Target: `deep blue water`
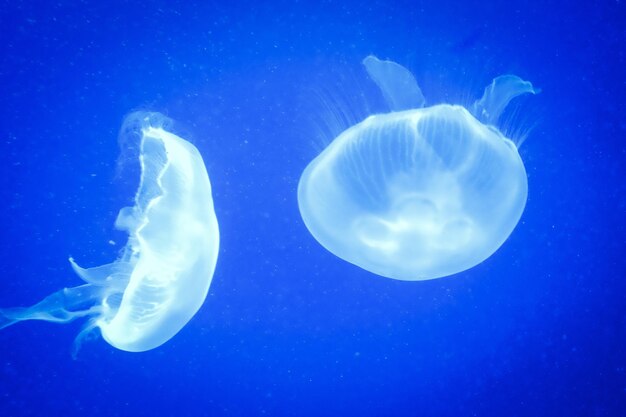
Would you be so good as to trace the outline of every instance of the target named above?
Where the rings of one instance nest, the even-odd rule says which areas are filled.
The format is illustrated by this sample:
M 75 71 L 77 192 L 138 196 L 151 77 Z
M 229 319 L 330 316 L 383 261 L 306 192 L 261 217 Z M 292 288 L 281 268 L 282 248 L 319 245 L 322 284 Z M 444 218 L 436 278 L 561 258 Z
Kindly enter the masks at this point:
M 138 178 L 116 177 L 117 133 L 124 116 L 137 108 L 162 112 L 176 121 L 176 131 L 194 143 L 203 154 L 212 182 L 222 241 L 217 268 L 206 304 L 180 333 L 160 348 L 142 353 L 123 353 L 99 339 L 86 343 L 75 361 L 69 353 L 80 324 L 22 323 L 0 331 L 0 416 L 458 416 L 626 416 L 626 117 L 626 6 L 622 1 L 580 2 L 547 0 L 460 2 L 445 0 L 434 2 L 355 1 L 245 2 L 0 2 L 0 222 L 0 306 L 29 305 L 63 287 L 81 284 L 66 259 L 71 255 L 86 266 L 113 261 L 124 242 L 124 235 L 112 228 L 118 209 L 131 202 Z M 296 184 L 304 167 L 338 132 L 381 108 L 381 99 L 359 63 L 368 53 L 395 60 L 413 71 L 429 102 L 471 103 L 495 75 L 512 72 L 542 88 L 540 95 L 518 99 L 508 117 L 510 129 L 530 132 L 519 151 L 528 171 L 529 197 L 521 222 L 501 249 L 479 266 L 454 276 L 423 282 L 402 282 L 376 276 L 334 257 L 315 241 L 299 218 Z

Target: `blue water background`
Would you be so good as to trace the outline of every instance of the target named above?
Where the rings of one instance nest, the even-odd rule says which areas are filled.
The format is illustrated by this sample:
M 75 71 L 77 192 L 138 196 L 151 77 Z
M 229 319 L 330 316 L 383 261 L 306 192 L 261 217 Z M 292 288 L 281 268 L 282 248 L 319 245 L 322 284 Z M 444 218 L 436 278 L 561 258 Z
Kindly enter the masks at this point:
M 138 354 L 118 351 L 100 339 L 85 344 L 76 361 L 69 354 L 80 324 L 22 323 L 0 332 L 0 416 L 602 416 L 626 416 L 626 116 L 626 5 L 621 1 L 590 2 L 549 0 L 460 2 L 454 1 L 285 1 L 231 2 L 6 1 L 0 1 L 0 306 L 28 305 L 63 287 L 81 284 L 66 259 L 71 255 L 86 267 L 112 261 L 124 243 L 124 235 L 112 228 L 119 207 L 130 204 L 138 179 L 132 175 L 116 177 L 117 133 L 124 116 L 135 109 L 157 110 L 176 120 L 176 131 L 196 144 L 203 154 L 212 182 L 222 240 L 216 273 L 205 305 L 178 335 L 158 349 Z M 424 282 L 401 282 L 376 276 L 332 256 L 311 237 L 300 219 L 296 198 L 297 181 L 304 167 L 340 130 L 383 108 L 382 99 L 359 63 L 368 53 L 395 60 L 415 73 L 429 104 L 445 102 L 471 103 L 494 76 L 513 72 L 544 90 L 537 96 L 520 98 L 505 116 L 505 127 L 515 134 L 530 132 L 519 151 L 528 171 L 529 199 L 522 219 L 508 241 L 488 261 L 455 276 Z

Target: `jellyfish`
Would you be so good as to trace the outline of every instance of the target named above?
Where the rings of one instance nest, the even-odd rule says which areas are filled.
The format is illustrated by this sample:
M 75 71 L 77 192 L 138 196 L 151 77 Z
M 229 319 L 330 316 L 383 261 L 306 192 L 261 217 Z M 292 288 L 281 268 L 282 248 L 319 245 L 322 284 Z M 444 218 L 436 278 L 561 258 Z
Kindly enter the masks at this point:
M 90 268 L 82 268 L 72 258 L 68 259 L 75 273 L 84 281 L 83 285 L 63 289 L 50 295 L 31 307 L 0 309 L 0 329 L 23 320 L 40 320 L 65 323 L 81 317 L 89 319 L 75 340 L 74 353 L 78 349 L 83 338 L 98 329 L 106 342 L 118 349 L 133 352 L 141 352 L 156 348 L 177 334 L 196 313 L 204 302 L 216 267 L 219 244 L 219 231 L 212 198 L 211 185 L 202 157 L 192 144 L 163 128 L 170 121 L 158 113 L 137 112 L 129 115 L 122 126 L 120 140 L 128 144 L 137 139 L 141 172 L 140 184 L 134 199 L 134 206 L 121 208 L 115 223 L 116 228 L 128 233 L 128 241 L 115 262 Z
M 465 271 L 490 257 L 507 239 L 520 219 L 527 199 L 527 176 L 516 145 L 496 127 L 496 122 L 509 102 L 521 94 L 539 92 L 530 83 L 514 75 L 499 75 L 485 90 L 483 96 L 468 109 L 460 105 L 440 104 L 424 107 L 425 99 L 413 75 L 399 64 L 369 56 L 362 61 L 369 76 L 379 88 L 392 112 L 372 115 L 341 133 L 304 169 L 298 185 L 298 205 L 305 225 L 316 240 L 329 251 L 340 258 L 375 274 L 394 279 L 412 281 L 439 278 Z

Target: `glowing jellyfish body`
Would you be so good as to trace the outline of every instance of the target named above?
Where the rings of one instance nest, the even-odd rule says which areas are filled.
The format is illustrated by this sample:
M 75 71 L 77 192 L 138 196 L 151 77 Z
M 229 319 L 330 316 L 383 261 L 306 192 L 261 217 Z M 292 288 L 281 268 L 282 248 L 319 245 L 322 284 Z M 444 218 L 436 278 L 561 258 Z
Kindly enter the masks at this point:
M 115 226 L 129 233 L 128 241 L 119 259 L 110 264 L 86 269 L 80 267 L 70 258 L 73 269 L 87 283 L 81 286 L 60 290 L 32 307 L 0 310 L 0 326 L 5 327 L 18 321 L 33 319 L 61 322 L 66 322 L 82 316 L 90 316 L 89 321 L 76 340 L 78 348 L 82 336 L 95 328 L 99 328 L 104 339 L 118 349 L 135 352 L 150 350 L 161 345 L 175 335 L 196 313 L 205 299 L 215 270 L 219 245 L 219 231 L 213 205 L 210 181 L 201 156 L 193 145 L 181 138 L 163 129 L 164 117 L 156 113 L 139 112 L 130 115 L 123 124 L 122 135 L 138 135 L 140 143 L 141 182 L 135 198 L 135 206 L 121 209 Z
M 321 245 L 337 256 L 378 275 L 403 280 L 424 280 L 447 276 L 466 270 L 485 260 L 503 244 L 520 219 L 527 197 L 527 181 L 525 169 L 514 143 L 493 126 L 509 101 L 520 94 L 536 92 L 530 83 L 512 75 L 497 77 L 470 111 L 459 105 L 442 104 L 424 108 L 424 98 L 414 78 L 407 69 L 391 61 L 381 61 L 371 55 L 363 61 L 370 76 L 380 88 L 393 113 L 373 115 L 342 133 L 306 167 L 299 182 L 298 201 L 301 214 L 308 229 Z

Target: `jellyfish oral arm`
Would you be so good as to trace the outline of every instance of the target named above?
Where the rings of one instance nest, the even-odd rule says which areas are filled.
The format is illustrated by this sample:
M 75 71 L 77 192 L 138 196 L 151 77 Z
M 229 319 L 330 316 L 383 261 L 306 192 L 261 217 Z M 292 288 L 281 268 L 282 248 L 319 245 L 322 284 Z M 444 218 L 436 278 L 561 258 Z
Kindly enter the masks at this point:
M 483 96 L 473 104 L 472 113 L 478 120 L 486 124 L 495 125 L 498 119 L 510 101 L 516 97 L 527 93 L 536 94 L 540 92 L 540 89 L 534 88 L 531 82 L 525 81 L 519 77 L 514 75 L 502 75 L 493 79 L 492 83 L 486 87 Z
M 98 314 L 101 309 L 96 303 L 100 300 L 101 289 L 91 284 L 85 284 L 75 287 L 62 289 L 48 296 L 38 303 L 30 307 L 22 308 L 14 308 L 0 309 L 0 329 L 7 327 L 20 321 L 31 320 L 42 320 L 51 322 L 64 323 L 69 322 L 77 318 Z
M 380 60 L 371 54 L 362 61 L 370 77 L 379 87 L 392 111 L 400 111 L 424 107 L 425 100 L 420 88 L 411 72 L 402 66 L 392 61 L 384 61 Z

